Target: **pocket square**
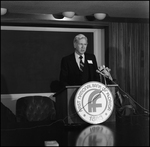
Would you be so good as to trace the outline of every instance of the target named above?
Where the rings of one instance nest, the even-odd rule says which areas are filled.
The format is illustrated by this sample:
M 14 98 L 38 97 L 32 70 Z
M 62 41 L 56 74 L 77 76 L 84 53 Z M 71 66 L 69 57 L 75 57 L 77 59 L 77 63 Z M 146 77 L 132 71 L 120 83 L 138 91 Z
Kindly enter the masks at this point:
M 89 64 L 93 64 L 93 61 L 91 60 L 87 60 Z

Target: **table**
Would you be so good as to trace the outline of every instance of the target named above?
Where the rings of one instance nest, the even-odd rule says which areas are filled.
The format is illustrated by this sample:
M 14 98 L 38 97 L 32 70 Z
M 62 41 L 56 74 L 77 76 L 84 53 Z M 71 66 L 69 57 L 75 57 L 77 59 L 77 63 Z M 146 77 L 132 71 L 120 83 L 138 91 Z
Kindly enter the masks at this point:
M 65 146 L 84 146 L 82 145 L 91 146 L 97 146 L 101 145 L 106 146 L 149 146 L 149 116 L 146 116 L 142 115 L 140 116 L 136 116 L 121 118 L 119 119 L 115 122 L 108 122 L 96 125 L 86 124 L 82 125 L 80 124 L 68 125 L 64 124 L 62 120 L 57 120 L 49 124 L 39 125 L 25 126 L 21 125 L 16 127 L 17 128 L 3 129 L 1 131 L 1 146 L 46 146 L 46 141 L 57 141 L 58 144 L 55 143 L 54 145 Z

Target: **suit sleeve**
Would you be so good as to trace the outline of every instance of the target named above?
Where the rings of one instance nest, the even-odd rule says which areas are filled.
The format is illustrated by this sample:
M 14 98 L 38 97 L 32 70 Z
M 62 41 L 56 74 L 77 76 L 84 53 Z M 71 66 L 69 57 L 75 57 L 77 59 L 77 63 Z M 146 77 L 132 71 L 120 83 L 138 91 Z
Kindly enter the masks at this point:
M 67 60 L 64 58 L 62 58 L 61 62 L 61 66 L 59 79 L 62 85 L 65 86 L 69 85 L 68 82 L 68 77 L 67 79 L 68 75 L 68 71 Z

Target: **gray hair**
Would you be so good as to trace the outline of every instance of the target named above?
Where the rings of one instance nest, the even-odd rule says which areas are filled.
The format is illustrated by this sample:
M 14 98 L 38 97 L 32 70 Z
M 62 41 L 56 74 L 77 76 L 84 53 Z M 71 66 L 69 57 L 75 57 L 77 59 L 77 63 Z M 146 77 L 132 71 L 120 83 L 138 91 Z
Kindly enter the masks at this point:
M 84 38 L 84 40 L 85 38 L 88 43 L 88 40 L 86 36 L 82 34 L 77 34 L 79 35 L 76 35 L 73 42 L 75 43 L 79 41 L 79 40 Z

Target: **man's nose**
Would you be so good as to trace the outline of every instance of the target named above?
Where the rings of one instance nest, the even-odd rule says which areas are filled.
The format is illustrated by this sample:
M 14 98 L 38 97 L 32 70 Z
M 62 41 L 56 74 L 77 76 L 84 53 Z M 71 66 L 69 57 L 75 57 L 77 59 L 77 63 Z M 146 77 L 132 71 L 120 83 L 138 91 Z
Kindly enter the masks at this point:
M 87 45 L 82 45 L 82 48 L 85 48 L 86 46 Z

